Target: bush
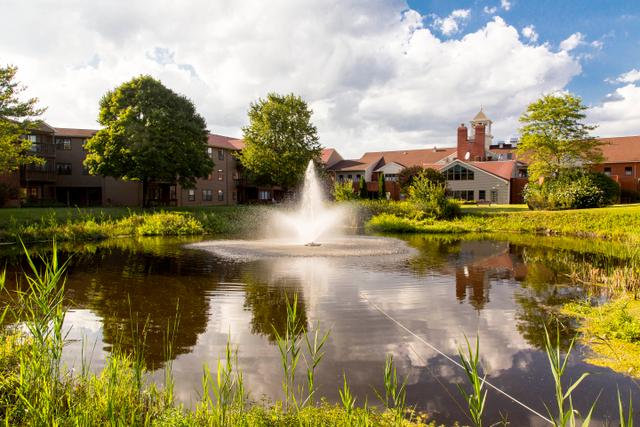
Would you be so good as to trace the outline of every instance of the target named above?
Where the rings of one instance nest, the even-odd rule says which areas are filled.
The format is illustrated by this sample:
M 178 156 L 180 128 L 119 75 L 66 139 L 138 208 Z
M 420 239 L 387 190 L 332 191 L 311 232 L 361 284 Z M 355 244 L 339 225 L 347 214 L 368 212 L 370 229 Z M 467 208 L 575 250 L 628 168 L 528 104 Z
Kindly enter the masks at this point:
M 416 204 L 417 207 L 427 215 L 433 217 L 440 219 L 449 219 L 460 215 L 460 208 L 458 203 L 447 198 L 445 185 L 433 182 L 426 174 L 422 173 L 414 179 L 408 190 L 409 196 L 409 200 Z
M 18 198 L 19 193 L 19 189 L 8 184 L 4 183 L 0 183 L 0 207 L 3 207 L 9 200 Z
M 144 236 L 175 235 L 188 235 L 203 234 L 204 230 L 200 222 L 189 213 L 179 212 L 163 212 L 141 215 L 133 215 L 122 220 L 116 224 L 116 229 L 118 234 L 132 234 Z
M 334 183 L 333 191 L 333 195 L 336 201 L 350 201 L 358 199 L 358 195 L 355 192 L 353 188 L 353 182 L 350 180 L 342 182 L 338 181 Z
M 555 178 L 548 178 L 542 184 L 530 183 L 526 186 L 523 192 L 524 199 L 530 209 L 579 209 L 601 207 L 609 205 L 618 201 L 620 196 L 620 187 L 615 181 L 603 174 L 595 172 L 588 172 L 581 170 L 567 171 Z

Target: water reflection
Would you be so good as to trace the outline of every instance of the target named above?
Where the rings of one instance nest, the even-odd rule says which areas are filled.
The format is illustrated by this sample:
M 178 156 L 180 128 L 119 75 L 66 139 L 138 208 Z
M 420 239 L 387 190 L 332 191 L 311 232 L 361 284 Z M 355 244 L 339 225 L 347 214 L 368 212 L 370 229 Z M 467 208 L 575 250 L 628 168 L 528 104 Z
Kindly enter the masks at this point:
M 229 338 L 239 349 L 239 362 L 254 399 L 280 397 L 280 363 L 274 344 L 274 328 L 282 333 L 286 316 L 286 301 L 298 295 L 298 310 L 306 326 L 320 322 L 321 330 L 331 330 L 324 360 L 318 368 L 319 394 L 337 402 L 337 389 L 344 371 L 360 401 L 377 402 L 371 387 L 381 390 L 385 355 L 392 352 L 403 376 L 408 375 L 408 402 L 435 413 L 439 422 L 465 421 L 455 384 L 463 381 L 463 375 L 441 356 L 382 316 L 368 301 L 373 302 L 417 334 L 452 357 L 465 336 L 481 338 L 482 361 L 492 382 L 544 412 L 541 397 L 553 390 L 544 355 L 541 351 L 544 324 L 552 324 L 554 306 L 582 296 L 583 290 L 570 285 L 566 273 L 571 262 L 601 262 L 601 257 L 568 247 L 552 251 L 548 240 L 523 242 L 477 237 L 470 239 L 413 236 L 407 240 L 419 253 L 409 260 L 376 257 L 316 258 L 269 258 L 245 263 L 229 262 L 203 251 L 183 249 L 183 241 L 137 239 L 124 239 L 91 245 L 89 251 L 76 254 L 68 277 L 69 325 L 73 325 L 71 338 L 85 336 L 97 342 L 96 369 L 114 345 L 130 351 L 133 344 L 129 332 L 137 322 L 149 324 L 144 358 L 151 368 L 161 367 L 165 332 L 179 305 L 180 321 L 174 349 L 177 399 L 190 405 L 197 399 L 203 363 L 215 364 Z M 587 367 L 600 375 L 589 377 L 575 404 L 583 410 L 602 388 L 606 390 L 598 404 L 598 419 L 615 413 L 615 382 L 625 391 L 631 382 L 604 369 Z M 497 395 L 490 395 L 487 417 L 495 422 L 500 419 L 499 411 L 508 412 L 513 425 L 535 424 L 524 411 Z M 574 378 L 587 368 L 576 354 L 569 369 Z M 80 343 L 74 343 L 65 349 L 69 364 L 77 361 Z M 565 342 L 576 333 L 567 321 L 560 332 Z

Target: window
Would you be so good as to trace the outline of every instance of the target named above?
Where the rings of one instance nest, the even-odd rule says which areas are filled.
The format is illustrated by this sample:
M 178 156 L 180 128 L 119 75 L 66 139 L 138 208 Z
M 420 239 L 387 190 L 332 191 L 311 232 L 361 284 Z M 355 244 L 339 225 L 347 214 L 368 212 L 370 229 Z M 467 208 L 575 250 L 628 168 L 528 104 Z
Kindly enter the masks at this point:
M 37 199 L 38 197 L 38 188 L 36 187 L 29 187 L 27 190 L 27 197 L 33 199 Z
M 626 166 L 624 170 L 625 176 L 632 176 L 633 174 L 633 168 L 630 166 Z
M 212 158 L 213 158 L 213 148 L 211 147 L 207 147 L 207 155 Z
M 69 138 L 56 138 L 56 149 L 59 150 L 71 150 L 71 139 Z
M 222 149 L 218 149 L 218 160 L 224 160 L 224 150 Z
M 385 181 L 390 181 L 397 182 L 398 180 L 398 175 L 396 174 L 392 174 L 386 175 L 385 173 L 384 177 Z
M 361 177 L 361 175 L 359 174 L 357 174 L 355 180 L 355 182 L 359 182 Z
M 89 167 L 83 164 L 82 167 L 82 174 L 85 175 L 89 175 Z
M 218 190 L 218 201 L 224 201 L 224 191 L 222 190 Z
M 44 146 L 42 142 L 41 137 L 40 135 L 27 135 L 26 138 L 31 144 L 31 146 L 30 150 L 33 152 L 43 152 L 44 150 Z
M 340 182 L 344 182 L 344 175 L 340 174 L 342 175 L 339 175 L 338 179 Z
M 202 190 L 202 200 L 205 201 L 211 201 L 213 200 L 212 195 L 212 190 Z
M 490 195 L 491 193 L 491 202 L 493 203 L 497 203 L 498 201 L 498 192 L 496 189 L 492 189 Z
M 478 200 L 486 200 L 486 190 L 479 190 Z
M 218 170 L 217 176 L 217 180 L 219 181 L 223 181 L 224 179 L 224 175 L 223 170 Z
M 604 174 L 608 176 L 611 176 L 611 167 L 605 167 L 604 170 Z
M 473 171 L 462 166 L 457 164 L 444 172 L 445 176 L 448 181 L 470 180 L 474 180 L 474 173 Z
M 452 191 L 451 194 L 452 198 L 461 200 L 470 201 L 474 200 L 474 191 L 472 190 L 455 190 L 457 191 Z
M 513 158 L 513 153 L 507 153 L 506 157 L 508 160 L 512 160 Z
M 188 192 L 187 197 L 188 201 L 195 201 L 196 199 L 196 193 L 195 189 L 189 189 Z
M 353 177 L 352 175 L 348 175 L 347 178 L 348 181 L 353 181 Z
M 271 199 L 271 195 L 270 191 L 264 190 L 260 190 L 258 196 L 259 196 L 259 200 L 269 200 Z
M 72 173 L 72 167 L 71 163 L 56 163 L 56 171 L 58 175 L 71 175 Z

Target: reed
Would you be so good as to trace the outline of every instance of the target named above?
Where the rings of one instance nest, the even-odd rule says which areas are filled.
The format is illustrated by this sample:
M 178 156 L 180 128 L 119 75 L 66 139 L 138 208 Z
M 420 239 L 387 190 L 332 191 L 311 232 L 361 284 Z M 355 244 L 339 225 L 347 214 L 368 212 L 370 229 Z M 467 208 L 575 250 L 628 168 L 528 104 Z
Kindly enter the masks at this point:
M 479 371 L 479 337 L 476 337 L 475 352 L 472 348 L 466 336 L 465 337 L 467 350 L 466 355 L 461 348 L 458 348 L 458 353 L 467 378 L 472 387 L 472 392 L 467 392 L 462 386 L 458 385 L 459 390 L 464 399 L 467 404 L 471 420 L 475 426 L 482 427 L 482 418 L 485 407 L 487 396 L 487 390 L 484 388 L 486 376 L 481 377 Z

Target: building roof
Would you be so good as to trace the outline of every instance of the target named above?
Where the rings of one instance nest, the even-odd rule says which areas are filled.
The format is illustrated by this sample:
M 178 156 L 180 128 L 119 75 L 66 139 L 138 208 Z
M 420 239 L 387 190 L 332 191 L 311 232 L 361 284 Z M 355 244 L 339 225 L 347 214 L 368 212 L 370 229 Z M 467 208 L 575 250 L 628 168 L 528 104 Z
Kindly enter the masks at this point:
M 56 136 L 73 137 L 89 138 L 93 136 L 98 132 L 94 129 L 87 129 L 65 128 L 57 128 L 56 126 L 55 131 Z
M 514 168 L 516 167 L 517 161 L 513 160 L 508 161 L 494 161 L 472 162 L 467 162 L 476 167 L 499 177 L 508 180 L 514 175 Z
M 239 139 L 210 133 L 208 136 L 208 145 L 213 147 L 226 149 L 231 150 L 241 150 L 244 146 L 244 141 Z
M 481 109 L 476 115 L 473 119 L 472 122 L 483 121 L 489 121 L 491 120 L 487 117 L 482 108 Z
M 369 165 L 369 163 L 365 163 L 358 160 L 341 160 L 327 169 L 338 171 L 364 171 Z
M 619 137 L 605 138 L 598 139 L 605 144 L 601 147 L 604 158 L 604 163 L 638 162 L 640 162 L 640 135 L 634 136 Z

